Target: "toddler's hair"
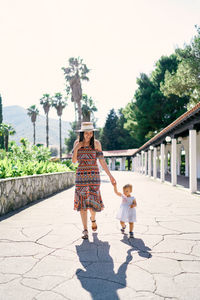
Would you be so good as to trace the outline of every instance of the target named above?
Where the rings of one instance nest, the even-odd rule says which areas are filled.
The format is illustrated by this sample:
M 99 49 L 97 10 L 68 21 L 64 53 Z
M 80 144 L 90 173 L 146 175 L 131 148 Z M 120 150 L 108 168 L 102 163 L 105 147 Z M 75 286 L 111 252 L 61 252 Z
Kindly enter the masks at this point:
M 126 188 L 130 188 L 130 189 L 132 193 L 132 185 L 130 184 L 125 184 L 127 185 L 123 186 L 123 192 Z

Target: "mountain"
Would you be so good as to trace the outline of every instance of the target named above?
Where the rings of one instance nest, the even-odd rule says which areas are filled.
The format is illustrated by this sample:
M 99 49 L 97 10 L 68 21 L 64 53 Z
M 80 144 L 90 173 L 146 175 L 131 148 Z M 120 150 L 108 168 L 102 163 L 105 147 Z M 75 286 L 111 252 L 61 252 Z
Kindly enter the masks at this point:
M 32 144 L 33 140 L 33 126 L 30 118 L 27 114 L 27 110 L 20 106 L 7 106 L 3 108 L 3 123 L 7 123 L 12 125 L 17 133 L 13 136 L 10 136 L 10 140 L 14 140 L 19 144 L 20 138 L 24 137 L 28 139 Z M 36 121 L 36 144 L 38 143 L 46 145 L 46 117 L 38 114 Z M 58 146 L 59 144 L 59 119 L 49 118 L 49 145 L 53 145 Z M 66 121 L 62 121 L 62 146 L 64 146 L 64 138 L 68 137 L 68 132 L 71 128 L 70 123 Z

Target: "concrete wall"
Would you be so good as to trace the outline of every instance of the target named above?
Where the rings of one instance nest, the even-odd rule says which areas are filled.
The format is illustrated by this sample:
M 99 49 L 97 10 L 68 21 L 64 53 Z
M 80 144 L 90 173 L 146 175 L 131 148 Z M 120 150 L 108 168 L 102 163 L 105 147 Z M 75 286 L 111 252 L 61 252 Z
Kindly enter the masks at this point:
M 71 186 L 75 183 L 75 172 L 63 172 L 61 173 L 55 173 L 39 175 L 20 177 L 5 179 L 0 180 L 0 216 L 25 205 L 38 199 L 41 199 L 51 195 L 56 192 L 60 191 Z

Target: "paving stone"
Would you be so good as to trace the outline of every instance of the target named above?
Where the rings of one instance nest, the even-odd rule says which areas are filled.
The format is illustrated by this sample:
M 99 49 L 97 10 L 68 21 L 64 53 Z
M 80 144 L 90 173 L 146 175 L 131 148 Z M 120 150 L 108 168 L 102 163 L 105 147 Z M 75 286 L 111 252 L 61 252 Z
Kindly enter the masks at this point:
M 15 300 L 13 299 L 19 300 L 17 299 L 24 300 L 29 300 L 34 299 L 34 298 L 38 293 L 38 291 L 26 287 L 20 284 L 20 280 L 18 279 L 15 280 L 10 282 L 6 284 L 0 284 L 0 300 Z
M 190 254 L 191 251 L 194 244 L 194 242 L 189 240 L 178 240 L 174 238 L 166 236 L 165 237 L 163 241 L 162 241 L 157 245 L 153 248 L 153 252 L 177 252 L 181 253 Z
M 23 235 L 22 231 L 21 233 L 21 228 L 20 228 L 17 230 L 16 228 L 2 227 L 4 226 L 0 227 L 0 241 L 5 240 L 12 240 L 14 236 L 16 242 L 17 241 L 27 241 L 27 237 Z
M 198 241 L 197 241 L 192 250 L 191 254 L 196 256 L 199 257 L 200 257 L 200 242 Z
M 200 230 L 200 223 L 193 222 L 188 220 L 183 220 L 180 222 L 160 222 L 160 225 L 168 229 L 175 230 L 179 232 L 185 232 L 198 233 Z
M 184 261 L 180 262 L 181 266 L 185 273 L 186 272 L 195 272 L 200 274 L 200 261 Z
M 5 242 L 0 242 L 0 257 L 4 257 L 19 256 L 33 256 L 39 254 L 45 254 L 49 252 L 49 249 L 41 245 L 31 242 L 13 242 L 11 241 L 7 242 L 3 241 Z
M 31 257 L 26 257 L 20 256 L 22 257 L 9 257 L 4 259 L 0 264 L 0 271 L 3 273 L 7 273 L 7 274 L 11 273 L 16 274 L 23 274 L 32 268 L 37 262 L 37 260 Z
M 154 277 L 156 281 L 156 288 L 155 293 L 158 295 L 162 297 L 164 297 L 164 299 L 169 298 L 176 299 L 180 299 L 179 297 L 179 293 L 177 285 L 174 283 L 173 278 L 172 276 L 161 274 L 154 274 Z
M 106 174 L 102 173 L 102 185 L 101 192 L 105 207 L 104 211 L 96 215 L 98 229 L 96 233 L 92 232 L 90 219 L 88 220 L 89 232 L 89 241 L 81 240 L 82 229 L 80 213 L 73 210 L 74 187 L 35 204 L 5 219 L 0 219 L 0 300 L 47 300 L 59 300 L 63 299 L 78 300 L 126 299 L 163 300 L 175 299 L 182 300 L 199 300 L 200 290 L 200 212 L 200 202 L 198 197 L 171 186 L 131 172 L 112 172 L 118 183 L 118 188 L 121 192 L 123 185 L 129 182 L 133 182 L 134 190 L 138 205 L 137 210 L 137 222 L 134 227 L 135 239 L 129 239 L 127 234 L 123 236 L 120 231 L 120 222 L 115 218 L 121 199 L 114 192 Z M 126 234 L 130 230 L 127 226 Z
M 152 258 L 145 261 L 140 262 L 136 262 L 136 265 L 146 270 L 152 274 L 156 274 L 161 273 L 159 274 L 175 275 L 179 274 L 182 270 L 178 262 L 174 260 L 172 260 L 165 258 L 152 257 Z
M 21 282 L 24 286 L 39 290 L 50 290 L 57 286 L 58 284 L 62 283 L 65 279 L 64 277 L 60 276 L 42 276 L 38 277 L 37 275 L 37 278 L 23 278 L 21 281 Z
M 19 275 L 11 274 L 6 274 L 0 273 L 0 284 L 3 284 L 8 283 L 13 280 L 19 278 L 21 277 Z
M 200 257 L 197 257 L 193 255 L 180 253 L 176 252 L 177 253 L 165 252 L 159 253 L 159 252 L 157 253 L 152 253 L 152 256 L 157 257 L 163 257 L 179 261 L 185 261 L 183 260 L 191 261 L 195 261 L 199 260 L 200 262 Z
M 63 276 L 67 278 L 71 278 L 76 271 L 81 265 L 80 262 L 68 261 L 66 261 L 58 257 L 52 256 L 48 255 L 50 256 L 45 257 L 39 262 L 28 272 L 26 273 L 26 277 L 32 277 L 49 276 L 53 275 L 54 276 Z
M 67 298 L 57 293 L 50 291 L 46 291 L 39 294 L 40 295 L 35 296 L 33 300 L 48 300 L 46 299 L 51 300 L 62 300 L 67 299 Z

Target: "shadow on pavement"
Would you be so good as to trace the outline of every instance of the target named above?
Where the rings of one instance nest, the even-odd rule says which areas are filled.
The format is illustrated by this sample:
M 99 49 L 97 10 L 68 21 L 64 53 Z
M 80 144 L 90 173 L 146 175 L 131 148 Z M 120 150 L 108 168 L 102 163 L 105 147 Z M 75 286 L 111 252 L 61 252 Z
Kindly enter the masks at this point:
M 123 239 L 121 241 L 126 244 L 132 247 L 132 249 L 129 249 L 127 253 L 129 252 L 130 253 L 134 251 L 138 252 L 138 255 L 142 257 L 149 258 L 153 257 L 152 256 L 152 255 L 149 251 L 152 249 L 145 245 L 142 239 L 135 238 L 131 239 L 125 234 L 124 233 Z
M 120 299 L 116 290 L 126 288 L 126 273 L 128 265 L 132 261 L 131 249 L 128 250 L 125 262 L 121 264 L 116 274 L 114 271 L 114 263 L 112 258 L 109 253 L 110 247 L 109 242 L 104 242 L 98 239 L 97 233 L 93 233 L 93 242 L 90 242 L 84 239 L 80 246 L 76 246 L 76 250 L 79 257 L 79 259 L 85 270 L 81 269 L 77 269 L 76 274 L 77 277 L 80 281 L 83 288 L 91 294 L 92 299 L 110 299 L 108 300 L 116 299 Z

